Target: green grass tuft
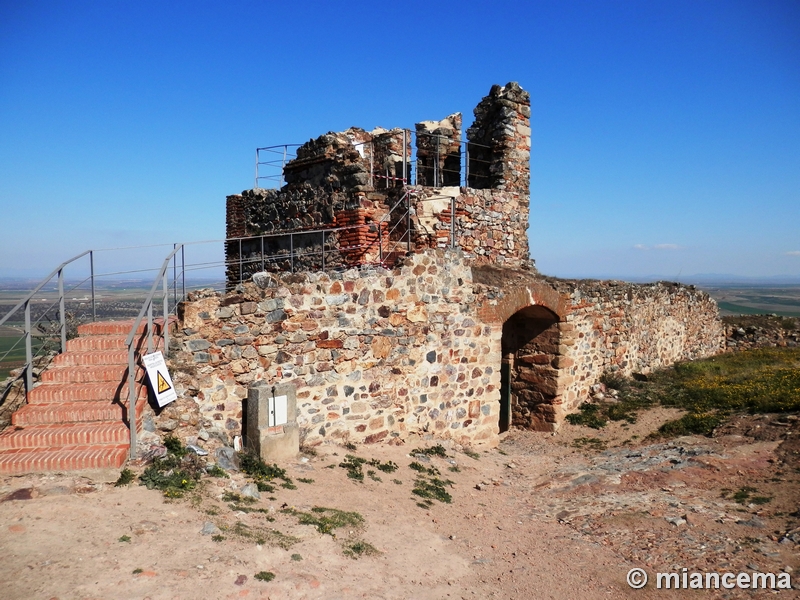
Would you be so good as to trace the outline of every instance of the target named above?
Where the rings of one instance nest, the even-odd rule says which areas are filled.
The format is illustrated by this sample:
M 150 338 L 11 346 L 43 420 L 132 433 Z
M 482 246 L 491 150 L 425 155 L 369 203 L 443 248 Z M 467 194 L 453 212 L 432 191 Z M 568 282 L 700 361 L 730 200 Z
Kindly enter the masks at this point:
M 221 468 L 217 465 L 213 465 L 206 468 L 206 471 L 209 476 L 217 478 L 229 478 L 229 474 L 225 470 Z
M 120 487 L 125 486 L 133 482 L 135 476 L 133 472 L 129 468 L 124 468 L 120 473 L 120 474 L 114 485 L 116 487 Z
M 343 553 L 350 558 L 357 559 L 362 556 L 366 556 L 379 554 L 379 551 L 372 545 L 366 542 L 359 540 L 349 541 L 343 544 Z
M 300 524 L 313 525 L 322 534 L 326 534 L 334 536 L 334 530 L 345 526 L 355 528 L 360 528 L 364 523 L 364 518 L 358 512 L 349 512 L 331 508 L 321 507 L 313 507 L 309 513 L 290 508 L 284 509 L 281 512 L 297 517 Z
M 360 482 L 364 481 L 363 465 L 368 461 L 362 458 L 353 456 L 348 454 L 345 458 L 338 466 L 347 470 L 347 477 Z
M 445 488 L 446 484 L 452 487 L 453 482 L 449 480 L 442 480 L 436 477 L 429 478 L 421 477 L 415 481 L 415 486 L 412 490 L 412 493 L 424 499 L 435 499 L 441 502 L 450 504 L 452 501 L 452 497 Z
M 418 454 L 424 454 L 430 456 L 436 456 L 442 458 L 446 458 L 447 454 L 446 449 L 440 444 L 431 447 L 425 448 L 419 448 L 415 449 L 410 453 L 412 456 Z

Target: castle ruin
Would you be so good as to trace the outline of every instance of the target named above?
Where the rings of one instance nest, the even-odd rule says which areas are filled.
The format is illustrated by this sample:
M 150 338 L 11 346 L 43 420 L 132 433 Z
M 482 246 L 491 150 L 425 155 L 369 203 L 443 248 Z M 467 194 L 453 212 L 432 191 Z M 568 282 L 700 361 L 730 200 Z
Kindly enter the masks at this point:
M 296 389 L 297 423 L 306 446 L 330 439 L 365 443 L 403 441 L 412 437 L 447 439 L 466 445 L 497 444 L 498 434 L 512 426 L 551 432 L 590 395 L 590 388 L 607 371 L 626 376 L 717 353 L 723 348 L 723 332 L 714 300 L 691 286 L 668 283 L 637 285 L 613 281 L 571 281 L 539 276 L 529 256 L 528 233 L 530 206 L 530 99 L 516 82 L 494 87 L 478 105 L 463 142 L 461 114 L 419 123 L 413 129 L 358 129 L 329 133 L 303 144 L 282 167 L 280 189 L 255 188 L 227 197 L 227 294 L 193 293 L 182 309 L 185 336 L 179 358 L 198 366 L 200 376 L 193 393 L 200 415 L 230 435 L 240 435 L 247 388 L 254 383 L 291 384 Z

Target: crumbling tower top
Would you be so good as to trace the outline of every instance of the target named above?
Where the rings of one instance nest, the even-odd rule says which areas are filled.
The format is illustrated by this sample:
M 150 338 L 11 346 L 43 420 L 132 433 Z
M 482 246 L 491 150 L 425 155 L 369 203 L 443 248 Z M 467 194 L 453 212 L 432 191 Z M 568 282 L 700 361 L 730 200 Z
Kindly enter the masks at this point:
M 491 188 L 517 192 L 526 195 L 530 194 L 530 95 L 515 82 L 511 82 L 504 86 L 494 85 L 474 110 L 475 122 L 467 131 L 469 146 L 469 187 L 480 189 Z
M 440 120 L 419 121 L 413 130 L 404 128 L 366 130 L 354 127 L 342 132 L 329 132 L 298 146 L 295 156 L 285 156 L 280 177 L 281 189 L 254 188 L 228 197 L 226 252 L 229 284 L 242 281 L 255 270 L 322 270 L 370 264 L 393 266 L 406 255 L 432 248 L 460 248 L 475 265 L 489 263 L 526 268 L 530 263 L 527 238 L 530 179 L 530 96 L 515 81 L 502 86 L 495 85 L 474 110 L 475 120 L 462 140 L 462 114 L 454 113 Z M 267 179 L 256 172 L 256 181 Z

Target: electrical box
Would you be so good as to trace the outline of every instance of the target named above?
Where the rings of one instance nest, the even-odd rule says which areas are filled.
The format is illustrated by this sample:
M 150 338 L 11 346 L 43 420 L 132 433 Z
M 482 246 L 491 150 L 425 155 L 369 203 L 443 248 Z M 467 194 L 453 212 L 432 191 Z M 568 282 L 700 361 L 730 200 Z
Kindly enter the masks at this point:
M 287 424 L 288 420 L 288 398 L 285 394 L 280 396 L 276 396 L 268 398 L 269 405 L 268 426 L 271 427 Z

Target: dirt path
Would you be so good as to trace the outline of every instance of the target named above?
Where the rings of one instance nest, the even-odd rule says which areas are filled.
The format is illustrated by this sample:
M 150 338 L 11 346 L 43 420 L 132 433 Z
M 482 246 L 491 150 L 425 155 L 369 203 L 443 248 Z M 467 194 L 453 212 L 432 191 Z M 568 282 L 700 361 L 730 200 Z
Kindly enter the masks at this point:
M 411 447 L 359 447 L 353 455 L 398 463 L 396 473 L 376 472 L 361 483 L 348 479 L 338 464 L 349 451 L 332 445 L 285 466 L 298 489 L 280 488 L 238 511 L 221 499 L 224 491 L 240 491 L 246 480 L 240 473 L 229 479 L 208 479 L 199 491 L 181 500 L 165 500 L 160 492 L 139 486 L 112 487 L 118 473 L 14 477 L 0 480 L 0 576 L 3 598 L 115 599 L 136 598 L 367 598 L 372 599 L 439 598 L 683 598 L 696 592 L 630 588 L 625 581 L 628 570 L 637 566 L 649 571 L 697 570 L 778 572 L 800 568 L 797 502 L 800 497 L 800 473 L 780 444 L 798 434 L 794 429 L 775 425 L 776 439 L 760 440 L 735 434 L 716 439 L 685 438 L 668 442 L 640 441 L 669 415 L 666 411 L 652 411 L 628 428 L 615 425 L 600 432 L 566 425 L 556 436 L 514 431 L 497 448 L 473 458 L 450 449 L 448 458 L 416 459 L 451 481 L 452 505 L 434 501 L 430 508 L 420 508 L 411 492 L 418 474 L 409 468 Z M 314 506 L 358 512 L 365 525 L 337 529 L 335 538 L 298 522 L 297 511 L 311 514 Z M 703 597 L 766 597 L 769 591 L 719 590 Z M 379 552 L 354 559 L 344 553 L 357 540 L 369 543 Z M 743 488 L 754 488 L 740 504 L 731 497 Z M 268 583 L 254 578 L 262 570 L 276 574 Z M 204 527 L 220 529 L 217 537 L 200 533 Z M 797 591 L 781 591 L 779 597 L 796 597 Z M 762 505 L 749 500 L 770 497 Z

